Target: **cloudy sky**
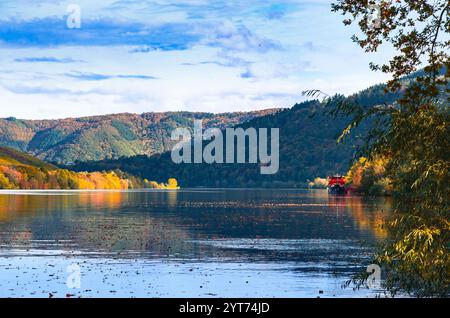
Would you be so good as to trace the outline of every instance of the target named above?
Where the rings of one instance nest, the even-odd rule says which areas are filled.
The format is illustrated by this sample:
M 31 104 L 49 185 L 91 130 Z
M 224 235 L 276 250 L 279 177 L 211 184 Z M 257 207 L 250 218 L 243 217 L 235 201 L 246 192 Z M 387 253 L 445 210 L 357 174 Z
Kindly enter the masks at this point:
M 331 0 L 289 0 L 271 1 L 249 0 L 160 0 L 142 1 L 128 0 L 64 1 L 0 0 L 0 117 L 37 118 L 58 118 L 124 112 L 140 112 L 180 110 L 217 112 L 250 110 L 277 107 L 289 107 L 302 100 L 300 92 L 307 89 L 320 89 L 329 93 L 349 94 L 385 80 L 382 74 L 371 72 L 368 67 L 370 61 L 385 60 L 386 56 L 365 54 L 350 39 L 354 29 L 343 26 L 341 16 L 330 11 Z M 72 29 L 67 26 L 68 4 L 77 4 L 81 10 L 81 27 Z

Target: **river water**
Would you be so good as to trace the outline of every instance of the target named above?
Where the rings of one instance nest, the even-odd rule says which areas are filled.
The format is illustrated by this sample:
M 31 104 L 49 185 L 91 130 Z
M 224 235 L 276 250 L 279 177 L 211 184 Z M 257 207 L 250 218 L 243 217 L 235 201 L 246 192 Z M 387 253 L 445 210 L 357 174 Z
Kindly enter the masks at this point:
M 380 290 L 364 288 L 355 291 L 351 286 L 343 289 L 343 284 L 356 273 L 364 271 L 376 246 L 387 236 L 382 225 L 391 208 L 385 198 L 368 199 L 355 196 L 333 197 L 323 190 L 261 189 L 184 189 L 172 191 L 0 191 L 0 297 L 336 297 L 376 297 Z

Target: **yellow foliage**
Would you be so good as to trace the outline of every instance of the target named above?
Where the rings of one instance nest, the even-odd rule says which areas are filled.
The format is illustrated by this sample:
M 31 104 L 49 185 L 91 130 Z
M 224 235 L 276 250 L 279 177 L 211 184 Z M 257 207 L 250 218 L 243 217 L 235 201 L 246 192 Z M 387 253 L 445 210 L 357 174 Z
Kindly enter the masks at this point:
M 26 163 L 20 162 L 12 158 L 0 156 L 0 189 L 67 189 L 90 190 L 98 189 L 117 190 L 144 187 L 163 189 L 179 189 L 177 180 L 173 178 L 168 179 L 167 183 L 158 183 L 154 181 L 144 180 L 132 176 L 122 177 L 122 173 L 113 171 L 105 172 L 75 172 L 42 163 L 39 165 L 34 165 L 33 157 L 28 156 Z
M 179 188 L 177 180 L 174 178 L 169 178 L 167 184 L 167 188 L 170 189 L 177 189 Z
M 155 181 L 150 181 L 146 179 L 144 179 L 144 184 L 145 182 L 146 187 L 150 188 L 159 189 L 179 189 L 179 186 L 177 180 L 174 178 L 169 178 L 166 184 L 162 183 L 158 183 Z
M 4 174 L 0 172 L 0 189 L 13 189 L 14 187 L 9 180 Z
M 114 190 L 127 189 L 140 185 L 134 185 L 127 179 L 120 178 L 115 172 L 91 172 L 93 173 L 81 172 L 78 173 L 63 169 L 59 169 L 48 171 L 43 171 L 35 167 L 26 165 L 16 166 L 11 165 L 5 166 L 0 165 L 0 189 L 77 189 L 81 190 L 108 189 Z
M 370 160 L 364 157 L 360 157 L 352 166 L 349 170 L 345 178 L 347 183 L 351 185 L 354 190 L 369 194 L 387 194 L 391 192 L 392 186 L 390 181 L 385 175 L 386 167 L 389 161 L 387 158 L 377 158 Z
M 314 180 L 314 181 L 308 183 L 308 184 L 310 188 L 314 188 L 318 189 L 327 188 L 328 184 L 328 180 L 325 178 L 316 177 Z

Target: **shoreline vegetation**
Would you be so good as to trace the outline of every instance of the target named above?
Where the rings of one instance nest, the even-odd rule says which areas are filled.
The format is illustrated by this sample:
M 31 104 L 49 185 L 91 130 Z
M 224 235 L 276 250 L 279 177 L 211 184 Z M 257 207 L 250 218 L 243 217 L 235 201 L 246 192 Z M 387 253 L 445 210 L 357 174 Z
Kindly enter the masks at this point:
M 75 172 L 65 169 L 61 169 L 53 165 L 44 162 L 34 157 L 10 148 L 0 147 L 0 189 L 11 190 L 108 190 L 145 189 L 145 188 L 158 189 L 179 189 L 177 180 L 173 178 L 169 178 L 166 184 L 139 178 L 123 172 L 119 170 L 112 171 L 92 172 Z
M 346 186 L 350 192 L 366 196 L 393 196 L 393 188 L 391 180 L 386 175 L 386 167 L 389 160 L 380 158 L 370 160 L 364 157 L 362 157 L 355 161 L 345 176 Z M 328 178 L 317 177 L 312 181 L 308 181 L 308 188 L 315 189 L 326 189 L 328 185 Z
M 178 181 L 174 178 L 170 178 L 164 183 L 141 178 L 122 171 L 118 169 L 107 171 L 76 172 L 47 163 L 30 155 L 8 147 L 0 147 L 0 189 L 5 190 L 117 190 L 140 189 L 179 189 Z M 390 196 L 392 188 L 388 180 L 384 176 L 386 160 L 380 160 L 370 161 L 366 158 L 362 157 L 352 165 L 345 177 L 350 191 L 361 195 L 380 196 Z M 317 177 L 312 181 L 297 184 L 294 188 L 326 189 L 328 182 L 326 178 Z

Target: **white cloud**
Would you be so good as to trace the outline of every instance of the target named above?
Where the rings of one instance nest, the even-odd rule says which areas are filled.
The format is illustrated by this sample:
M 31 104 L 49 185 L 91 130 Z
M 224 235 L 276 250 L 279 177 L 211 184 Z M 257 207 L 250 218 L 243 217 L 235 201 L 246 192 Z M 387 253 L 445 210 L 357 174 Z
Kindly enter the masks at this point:
M 300 91 L 307 89 L 320 89 L 329 93 L 352 93 L 386 79 L 384 75 L 370 72 L 367 65 L 370 60 L 385 57 L 365 55 L 350 39 L 352 30 L 342 25 L 340 16 L 329 12 L 329 2 L 281 1 L 285 6 L 270 6 L 271 2 L 216 1 L 116 1 L 95 1 L 80 1 L 83 17 L 116 21 L 114 32 L 107 32 L 108 37 L 120 39 L 100 46 L 93 41 L 83 46 L 83 37 L 77 39 L 77 45 L 44 45 L 8 46 L 0 44 L 0 62 L 2 66 L 0 73 L 0 117 L 39 118 L 58 118 L 120 112 L 138 112 L 176 110 L 207 111 L 218 112 L 259 109 L 273 107 L 288 107 L 301 100 Z M 23 19 L 62 16 L 61 9 L 66 4 L 57 1 L 53 4 L 45 3 L 37 7 L 20 2 L 7 7 L 5 15 Z M 134 32 L 145 31 L 155 44 L 148 44 L 147 35 L 141 35 L 127 46 L 126 30 Z M 99 37 L 109 24 L 102 23 L 95 32 Z M 182 38 L 186 34 L 194 34 L 195 38 Z M 174 28 L 166 23 L 176 23 L 176 33 Z

